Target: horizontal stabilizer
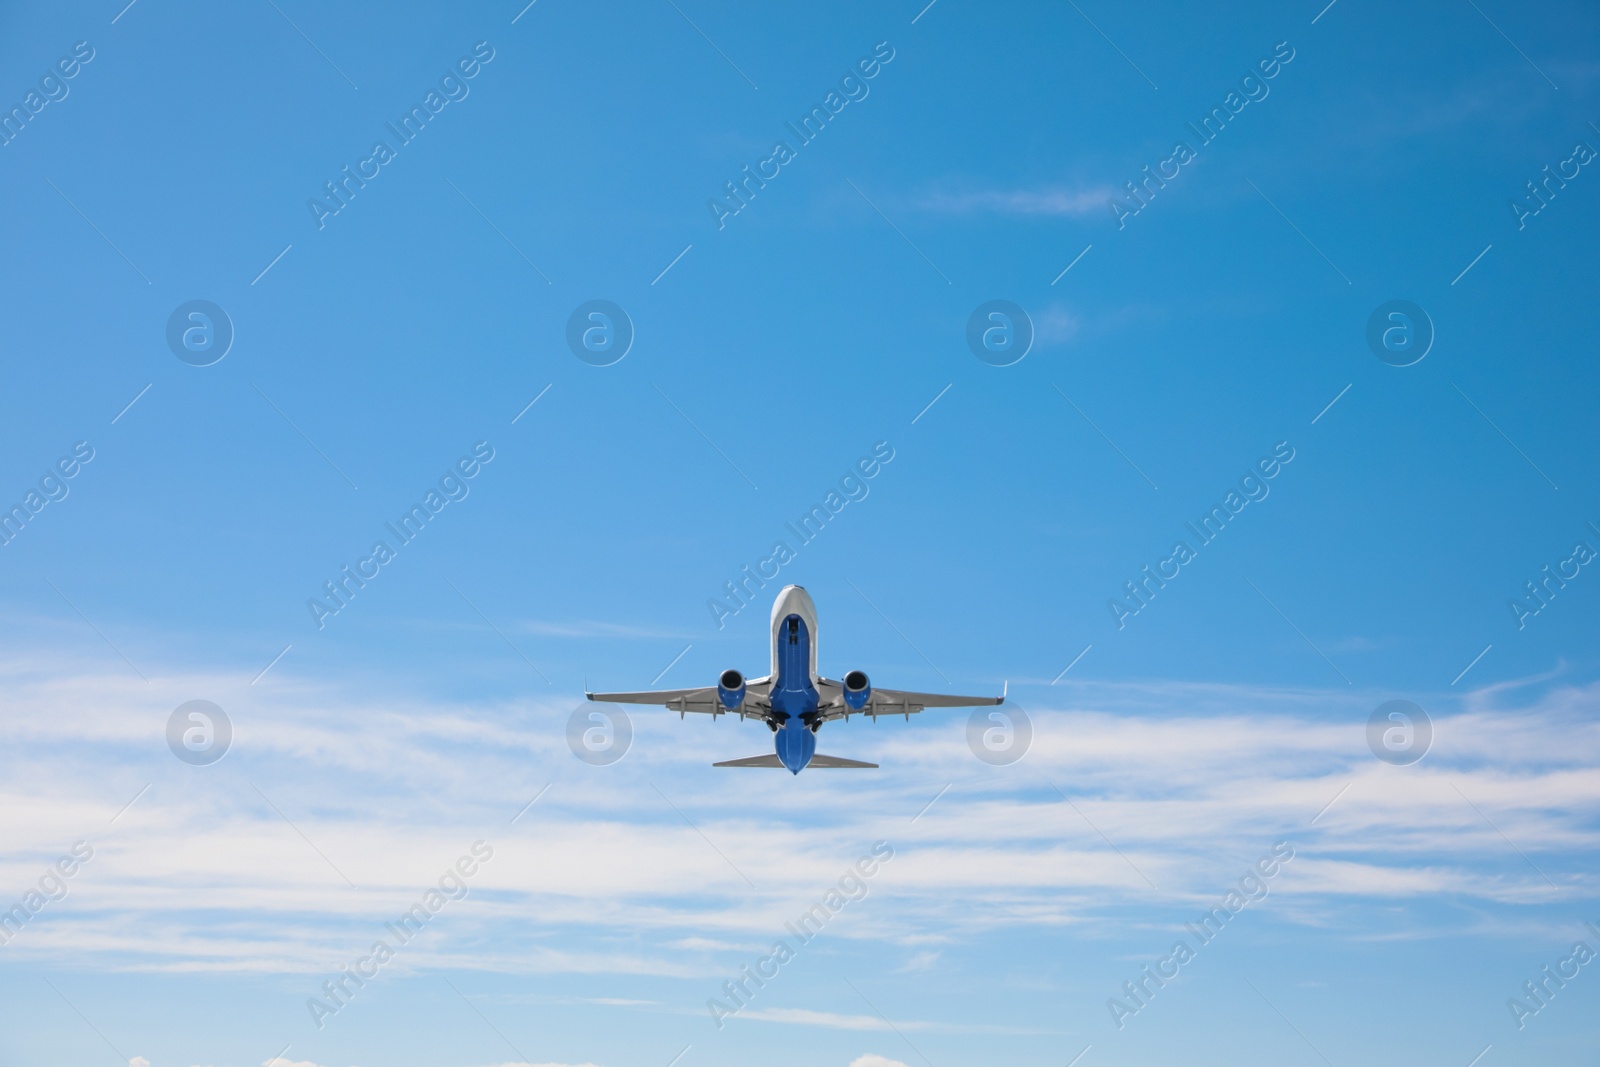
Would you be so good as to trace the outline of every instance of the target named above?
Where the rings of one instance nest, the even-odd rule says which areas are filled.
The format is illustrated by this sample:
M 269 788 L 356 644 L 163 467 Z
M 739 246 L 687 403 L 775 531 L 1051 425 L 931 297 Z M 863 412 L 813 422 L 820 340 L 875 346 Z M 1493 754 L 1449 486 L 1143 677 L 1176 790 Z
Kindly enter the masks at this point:
M 784 766 L 776 754 L 763 755 L 714 763 L 713 767 L 754 768 L 780 768 Z M 879 768 L 877 764 L 818 754 L 813 756 L 807 766 L 819 768 L 859 768 L 874 769 Z
M 820 754 L 816 754 L 812 758 L 807 767 L 828 768 L 854 768 L 877 769 L 879 765 L 873 763 Z

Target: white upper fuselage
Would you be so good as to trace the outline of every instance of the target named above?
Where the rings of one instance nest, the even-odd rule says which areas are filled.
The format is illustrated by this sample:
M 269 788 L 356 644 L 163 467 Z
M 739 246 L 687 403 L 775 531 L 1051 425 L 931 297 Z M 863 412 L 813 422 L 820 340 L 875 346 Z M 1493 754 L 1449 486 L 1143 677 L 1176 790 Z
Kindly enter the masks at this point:
M 804 625 L 809 652 L 803 669 L 814 686 L 818 678 L 817 669 L 817 615 L 814 603 L 804 588 L 796 585 L 790 585 L 781 590 L 774 603 L 771 616 L 772 663 L 771 668 L 771 677 L 775 684 L 782 672 L 782 651 L 788 636 L 782 632 L 790 615 L 797 615 Z

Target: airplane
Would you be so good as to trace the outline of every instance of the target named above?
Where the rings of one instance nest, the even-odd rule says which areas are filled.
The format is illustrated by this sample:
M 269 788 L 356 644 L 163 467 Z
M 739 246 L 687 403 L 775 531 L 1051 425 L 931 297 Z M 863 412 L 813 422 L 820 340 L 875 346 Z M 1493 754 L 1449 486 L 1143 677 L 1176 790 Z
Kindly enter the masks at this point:
M 730 713 L 764 722 L 774 734 L 775 753 L 714 763 L 715 767 L 787 768 L 795 775 L 808 766 L 823 768 L 878 768 L 877 764 L 816 753 L 816 734 L 824 723 L 860 714 L 876 718 L 881 715 L 909 715 L 930 707 L 970 707 L 1002 704 L 1007 697 L 974 697 L 922 693 L 873 688 L 865 671 L 851 670 L 839 682 L 817 674 L 817 613 L 812 599 L 802 586 L 790 585 L 779 591 L 771 613 L 772 665 L 769 676 L 747 680 L 736 668 L 723 671 L 716 686 L 686 689 L 585 694 L 588 700 L 643 705 L 659 704 L 684 716 L 689 712 L 718 715 Z

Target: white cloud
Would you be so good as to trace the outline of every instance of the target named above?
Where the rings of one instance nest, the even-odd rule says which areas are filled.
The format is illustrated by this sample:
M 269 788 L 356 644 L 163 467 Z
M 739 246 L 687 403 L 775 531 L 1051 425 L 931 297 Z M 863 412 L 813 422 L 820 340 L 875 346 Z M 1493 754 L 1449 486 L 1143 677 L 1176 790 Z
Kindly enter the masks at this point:
M 849 1067 L 909 1067 L 902 1061 L 892 1059 L 873 1053 L 867 1053 L 850 1062 Z
M 740 723 L 637 715 L 633 748 L 617 768 L 585 767 L 564 746 L 567 701 L 464 707 L 412 698 L 384 699 L 282 677 L 256 688 L 230 674 L 120 681 L 74 664 L 0 663 L 13 725 L 0 756 L 0 831 L 12 845 L 0 862 L 0 905 L 20 896 L 77 839 L 95 849 L 45 923 L 28 924 L 7 948 L 15 954 L 109 960 L 143 970 L 327 974 L 358 957 L 477 839 L 495 850 L 439 919 L 451 932 L 406 944 L 384 974 L 452 967 L 518 972 L 719 978 L 773 938 L 880 837 L 897 850 L 870 883 L 872 906 L 842 911 L 827 935 L 921 950 L 906 967 L 932 966 L 935 949 L 997 928 L 1114 927 L 1130 907 L 1210 905 L 1273 840 L 1289 839 L 1301 853 L 1272 887 L 1279 914 L 1296 922 L 1337 923 L 1353 936 L 1390 936 L 1412 908 L 1445 894 L 1483 906 L 1572 900 L 1595 894 L 1600 833 L 1600 686 L 1485 689 L 1450 701 L 1411 694 L 1435 715 L 1434 751 L 1410 768 L 1379 763 L 1365 746 L 1366 714 L 1392 695 L 1174 684 L 1076 685 L 1058 708 L 1032 706 L 1034 747 L 1014 769 L 981 768 L 969 754 L 961 718 L 829 725 L 832 747 L 885 765 L 843 792 L 824 774 L 795 778 L 793 807 L 751 807 L 746 778 L 707 776 L 705 766 L 751 743 Z M 160 739 L 172 708 L 198 695 L 219 702 L 234 719 L 236 754 L 209 768 L 172 760 Z M 550 790 L 513 825 L 512 817 L 548 782 Z M 956 784 L 913 824 L 938 787 Z M 1501 832 L 1539 867 L 1523 864 Z
M 1066 344 L 1077 337 L 1082 326 L 1081 318 L 1059 304 L 1051 304 L 1032 314 L 1035 333 L 1035 341 L 1038 346 L 1045 347 Z
M 915 954 L 897 969 L 897 973 L 919 973 L 932 970 L 937 963 L 941 955 L 939 951 L 923 951 Z
M 745 944 L 737 944 L 729 941 L 699 937 L 690 937 L 676 940 L 668 943 L 669 947 L 699 952 L 708 951 L 746 951 L 763 948 L 764 946 Z
M 1104 211 L 1112 193 L 1107 187 L 1075 188 L 1059 186 L 1048 186 L 1039 188 L 1015 190 L 942 191 L 927 194 L 917 204 L 925 210 L 950 214 L 972 214 L 983 213 L 1030 217 L 1043 216 L 1081 216 Z
M 683 632 L 589 620 L 565 621 L 560 622 L 529 619 L 515 621 L 509 625 L 514 631 L 542 636 L 583 639 L 608 638 L 631 639 L 684 638 Z
M 874 1015 L 857 1015 L 793 1008 L 766 1008 L 747 1010 L 741 1013 L 741 1018 L 849 1030 L 888 1030 L 892 1029 L 884 1020 Z M 903 1029 L 919 1030 L 927 1028 L 928 1024 L 912 1020 L 896 1023 Z
M 128 1062 L 128 1067 L 150 1067 L 150 1062 L 147 1058 L 140 1056 L 133 1056 Z

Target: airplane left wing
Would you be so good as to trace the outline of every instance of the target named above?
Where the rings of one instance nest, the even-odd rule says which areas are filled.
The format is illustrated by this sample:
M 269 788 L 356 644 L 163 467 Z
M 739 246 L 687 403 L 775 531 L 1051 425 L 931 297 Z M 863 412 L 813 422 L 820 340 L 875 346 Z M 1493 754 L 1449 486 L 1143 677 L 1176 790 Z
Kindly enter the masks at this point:
M 770 717 L 771 710 L 766 695 L 751 691 L 756 684 L 753 680 L 747 689 L 743 705 L 735 710 L 722 706 L 716 686 L 687 689 L 608 693 L 585 693 L 588 700 L 595 701 L 647 705 L 660 705 L 680 713 L 680 717 L 689 712 L 717 715 L 733 714 L 765 720 Z

